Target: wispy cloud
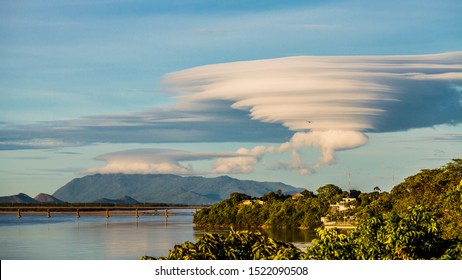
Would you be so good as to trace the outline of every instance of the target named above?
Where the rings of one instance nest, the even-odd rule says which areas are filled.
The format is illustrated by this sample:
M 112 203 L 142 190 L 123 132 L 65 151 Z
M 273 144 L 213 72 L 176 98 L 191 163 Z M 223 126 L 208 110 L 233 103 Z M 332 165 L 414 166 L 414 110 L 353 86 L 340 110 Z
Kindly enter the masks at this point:
M 64 141 L 54 138 L 34 138 L 32 139 L 23 139 L 19 140 L 13 139 L 0 140 L 0 150 L 11 150 L 34 149 L 47 149 L 56 148 L 69 147 L 78 146 L 84 144 L 81 142 L 68 142 Z M 21 133 L 26 133 L 25 131 Z M 27 137 L 22 137 L 25 138 Z

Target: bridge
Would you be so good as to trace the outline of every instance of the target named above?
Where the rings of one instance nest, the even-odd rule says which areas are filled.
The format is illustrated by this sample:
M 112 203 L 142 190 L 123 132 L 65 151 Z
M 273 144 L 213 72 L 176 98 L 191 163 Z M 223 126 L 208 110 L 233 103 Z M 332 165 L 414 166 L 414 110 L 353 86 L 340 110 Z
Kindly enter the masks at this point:
M 166 217 L 177 214 L 171 210 L 194 210 L 194 212 L 201 209 L 209 207 L 209 206 L 200 205 L 184 206 L 148 206 L 144 205 L 128 206 L 119 206 L 115 205 L 111 206 L 86 205 L 76 206 L 37 206 L 29 205 L 27 206 L 0 206 L 0 214 L 6 214 L 17 213 L 17 217 L 20 218 L 24 215 L 29 214 L 34 215 L 39 214 L 43 214 L 50 218 L 55 214 L 64 214 L 75 213 L 77 220 L 81 215 L 96 216 L 105 216 L 107 219 L 111 216 L 134 216 L 137 220 L 140 216 L 147 215 L 160 215 Z

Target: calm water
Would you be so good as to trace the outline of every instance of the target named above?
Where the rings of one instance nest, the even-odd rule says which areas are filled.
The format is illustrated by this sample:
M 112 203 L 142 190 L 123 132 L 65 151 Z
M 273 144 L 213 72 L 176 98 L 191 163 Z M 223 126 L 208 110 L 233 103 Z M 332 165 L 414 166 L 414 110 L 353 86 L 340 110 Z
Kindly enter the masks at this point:
M 18 219 L 15 214 L 0 214 L 0 259 L 4 260 L 25 259 L 59 260 L 71 259 L 76 260 L 96 260 L 101 259 L 106 260 L 115 259 L 124 260 L 139 259 L 143 254 L 157 257 L 166 256 L 175 244 L 180 244 L 185 241 L 194 241 L 204 233 L 200 230 L 195 230 L 192 221 L 192 212 L 185 212 L 181 210 L 177 215 L 169 217 L 167 224 L 162 216 L 142 216 L 137 220 L 131 216 L 111 216 L 108 220 L 103 216 L 82 216 L 77 220 L 74 214 L 56 214 L 49 218 L 44 215 L 31 215 L 23 214 L 22 218 Z M 278 240 L 289 242 L 309 242 L 314 237 L 312 231 L 265 231 L 266 234 Z

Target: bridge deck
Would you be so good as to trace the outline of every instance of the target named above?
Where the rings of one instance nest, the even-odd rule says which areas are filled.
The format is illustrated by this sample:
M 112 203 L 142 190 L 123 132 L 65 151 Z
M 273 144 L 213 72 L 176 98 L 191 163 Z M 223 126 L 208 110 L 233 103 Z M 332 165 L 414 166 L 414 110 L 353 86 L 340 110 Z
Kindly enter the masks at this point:
M 18 218 L 25 214 L 46 214 L 46 216 L 50 218 L 52 214 L 64 214 L 75 213 L 78 219 L 81 215 L 91 215 L 106 216 L 107 219 L 111 216 L 134 216 L 137 218 L 144 215 L 161 215 L 166 217 L 177 214 L 168 211 L 175 210 L 196 210 L 208 207 L 203 205 L 197 206 L 139 206 L 141 205 L 133 206 L 97 206 L 91 205 L 93 206 L 15 206 L 0 206 L 0 214 L 17 214 Z

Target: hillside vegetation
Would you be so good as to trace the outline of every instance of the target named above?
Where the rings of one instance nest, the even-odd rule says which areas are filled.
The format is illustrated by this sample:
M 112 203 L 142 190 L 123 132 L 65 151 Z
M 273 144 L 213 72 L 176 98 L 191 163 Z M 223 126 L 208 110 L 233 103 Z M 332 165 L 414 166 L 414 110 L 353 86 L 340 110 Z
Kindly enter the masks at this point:
M 257 199 L 238 193 L 231 194 L 230 198 L 196 213 L 194 220 L 196 224 L 206 226 L 251 227 L 266 226 L 288 226 L 314 228 L 321 226 L 320 217 L 329 215 L 333 220 L 344 218 L 346 214 L 338 215 L 328 206 L 340 201 L 347 196 L 355 196 L 358 200 L 350 202 L 356 207 L 347 210 L 349 215 L 354 215 L 356 228 L 345 233 L 340 233 L 337 229 L 325 230 L 321 227 L 317 229 L 318 236 L 304 253 L 289 244 L 283 244 L 269 238 L 263 238 L 259 232 L 231 232 L 228 238 L 208 234 L 194 243 L 190 242 L 175 246 L 165 259 L 233 259 L 234 255 L 229 251 L 237 250 L 249 259 L 462 259 L 462 160 L 456 159 L 440 168 L 423 170 L 417 174 L 407 178 L 400 184 L 394 187 L 390 193 L 382 192 L 376 188 L 372 193 L 362 193 L 355 191 L 346 192 L 333 185 L 327 185 L 318 189 L 316 195 L 305 190 L 303 197 L 294 199 L 290 196 L 271 192 Z M 267 254 L 255 254 L 258 248 L 268 248 Z M 244 247 L 238 246 L 245 243 Z

